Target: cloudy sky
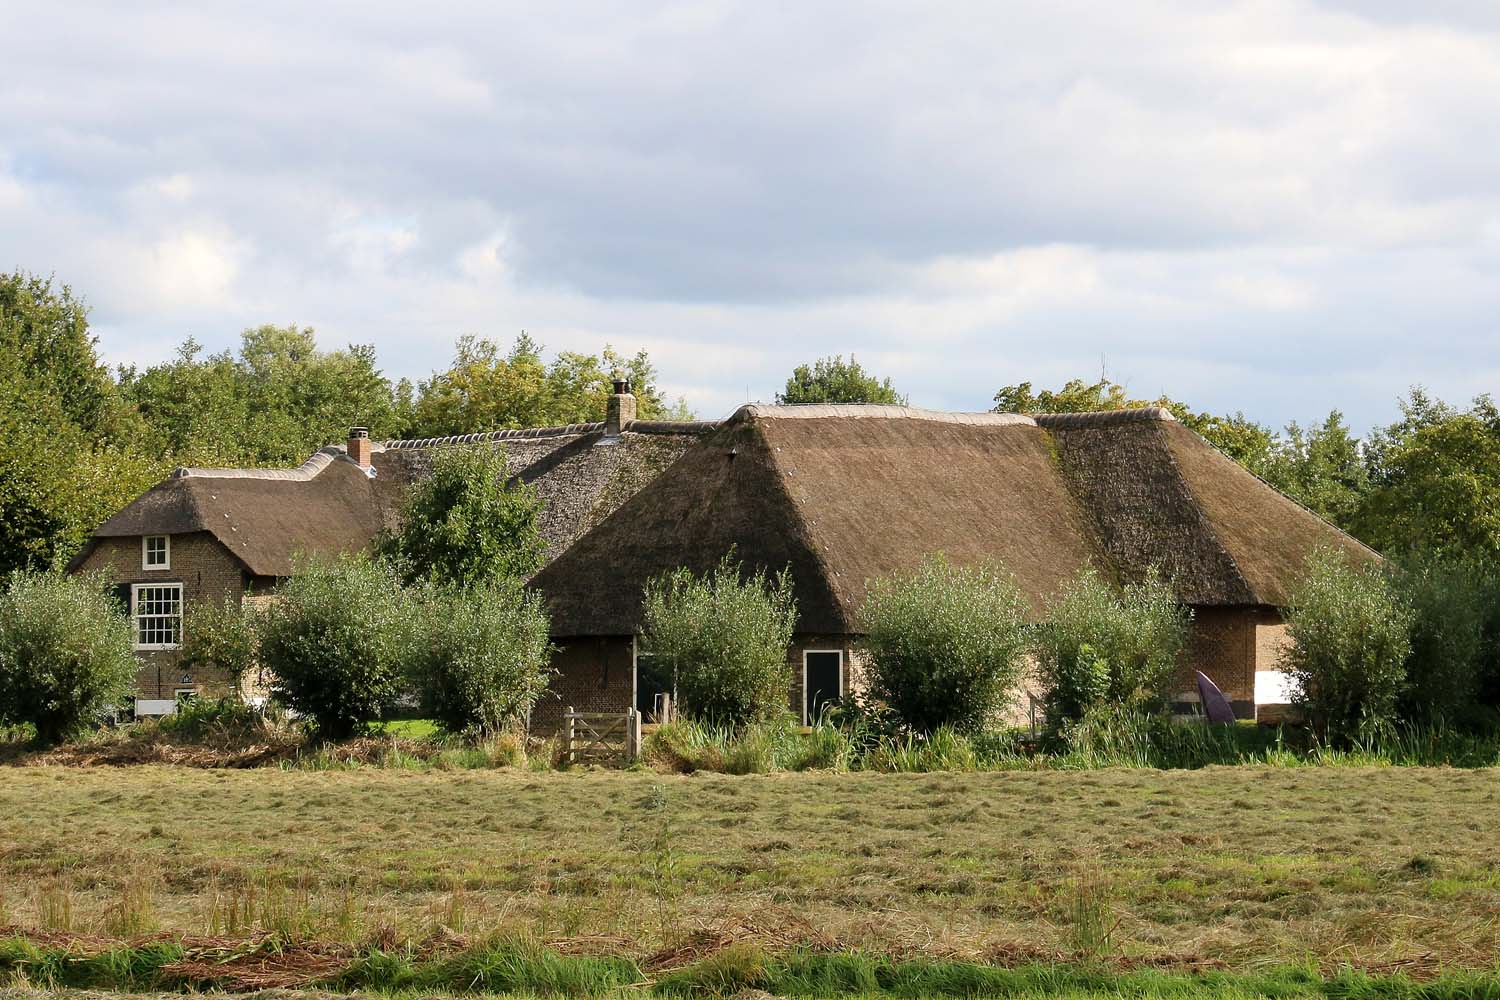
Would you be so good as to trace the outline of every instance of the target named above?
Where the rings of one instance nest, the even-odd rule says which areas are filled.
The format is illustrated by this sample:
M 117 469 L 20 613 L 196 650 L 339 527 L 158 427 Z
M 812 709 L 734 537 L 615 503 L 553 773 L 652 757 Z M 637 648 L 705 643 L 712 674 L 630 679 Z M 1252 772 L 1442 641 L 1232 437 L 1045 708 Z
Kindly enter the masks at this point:
M 851 350 L 926 407 L 985 409 L 1000 385 L 1109 372 L 1141 396 L 1168 392 L 1197 406 L 1281 423 L 1343 409 L 1358 430 L 1391 418 L 1396 396 L 1418 381 L 1451 400 L 1500 388 L 1500 6 L 1491 0 L 990 2 L 384 3 L 131 4 L 0 1 L 0 265 L 54 274 L 86 295 L 108 360 L 152 364 L 189 335 L 216 349 L 262 321 L 314 325 L 323 343 L 374 342 L 389 375 L 422 377 L 445 362 L 459 333 L 510 339 L 524 328 L 552 349 L 650 351 L 668 388 L 706 417 L 772 394 L 797 362 Z

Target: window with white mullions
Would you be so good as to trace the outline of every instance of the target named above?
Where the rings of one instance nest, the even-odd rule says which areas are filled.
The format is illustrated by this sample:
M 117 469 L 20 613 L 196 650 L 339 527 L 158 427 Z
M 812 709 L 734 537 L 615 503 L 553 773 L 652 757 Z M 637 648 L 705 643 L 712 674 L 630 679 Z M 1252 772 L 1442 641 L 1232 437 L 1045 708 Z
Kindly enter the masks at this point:
M 144 650 L 177 648 L 181 644 L 182 628 L 182 584 L 137 584 L 132 586 L 132 613 L 136 636 L 135 648 Z
M 170 569 L 170 537 L 165 535 L 156 536 L 143 536 L 142 541 L 142 569 Z

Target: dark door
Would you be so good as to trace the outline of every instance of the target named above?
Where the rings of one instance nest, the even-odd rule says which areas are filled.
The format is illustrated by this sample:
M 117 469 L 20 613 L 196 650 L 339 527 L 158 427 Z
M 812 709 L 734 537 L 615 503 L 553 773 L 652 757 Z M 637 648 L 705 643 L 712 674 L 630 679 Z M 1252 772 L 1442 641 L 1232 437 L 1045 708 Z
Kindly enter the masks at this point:
M 825 707 L 837 702 L 842 695 L 841 673 L 842 655 L 841 651 L 809 651 L 805 654 L 804 724 L 813 724 L 819 719 Z
M 671 677 L 656 665 L 656 657 L 648 653 L 639 653 L 636 658 L 635 706 L 637 710 L 646 721 L 658 721 L 656 717 L 658 710 L 658 695 L 671 694 L 672 688 Z

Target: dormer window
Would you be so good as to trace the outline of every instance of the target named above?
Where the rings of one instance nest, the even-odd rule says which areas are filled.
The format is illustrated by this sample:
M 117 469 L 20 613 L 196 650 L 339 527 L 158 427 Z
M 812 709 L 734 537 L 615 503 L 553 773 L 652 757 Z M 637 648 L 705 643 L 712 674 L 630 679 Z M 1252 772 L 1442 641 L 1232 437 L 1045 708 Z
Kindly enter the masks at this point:
M 142 540 L 142 569 L 147 570 L 165 570 L 170 568 L 170 537 L 165 535 L 144 536 Z

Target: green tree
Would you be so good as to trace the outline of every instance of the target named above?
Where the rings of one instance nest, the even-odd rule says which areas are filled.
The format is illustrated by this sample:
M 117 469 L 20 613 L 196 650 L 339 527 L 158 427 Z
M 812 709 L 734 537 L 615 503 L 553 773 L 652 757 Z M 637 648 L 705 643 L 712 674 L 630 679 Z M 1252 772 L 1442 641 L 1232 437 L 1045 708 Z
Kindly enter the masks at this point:
M 1158 404 L 1154 401 L 1131 399 L 1125 387 L 1105 377 L 1093 382 L 1077 379 L 1068 380 L 1059 390 L 1034 390 L 1032 382 L 1026 382 L 1004 387 L 994 395 L 994 412 L 1008 413 L 1041 414 L 1079 412 L 1092 412 L 1135 408 Z
M 482 445 L 438 449 L 428 475 L 411 487 L 403 500 L 397 528 L 382 539 L 378 548 L 408 583 L 423 581 L 441 585 L 472 586 L 528 577 L 542 566 L 546 545 L 537 525 L 542 503 L 531 486 L 510 479 L 504 450 Z
M 134 684 L 138 667 L 133 651 L 131 626 L 123 611 L 98 580 L 59 574 L 22 572 L 11 575 L 0 598 L 0 723 L 34 725 L 39 743 L 52 744 L 78 731 L 109 708 L 123 704 Z
M 1004 705 L 1020 675 L 1029 640 L 1026 601 L 1012 578 L 994 568 L 953 566 L 937 555 L 924 561 L 914 572 L 872 580 L 859 616 L 863 647 L 869 658 L 867 670 L 872 694 L 890 707 L 910 730 L 926 734 L 946 725 L 965 732 L 983 729 Z
M 1358 511 L 1369 489 L 1368 474 L 1358 439 L 1351 434 L 1340 413 L 1335 409 L 1320 425 L 1304 429 L 1294 422 L 1288 425 L 1283 436 L 1275 442 L 1265 463 L 1257 471 L 1273 485 L 1328 521 L 1347 530 L 1355 525 Z
M 866 372 L 852 354 L 846 364 L 841 355 L 817 359 L 812 366 L 798 365 L 776 398 L 778 404 L 869 404 L 906 405 L 908 399 L 896 391 L 888 377 L 883 380 Z
M 1453 553 L 1500 554 L 1500 412 L 1488 396 L 1477 397 L 1469 410 L 1460 411 L 1431 399 L 1418 389 L 1402 404 L 1403 420 L 1373 436 L 1366 454 L 1372 484 L 1353 518 L 1361 537 L 1382 550 L 1396 552 L 1426 550 Z
M 423 638 L 416 648 L 411 668 L 425 711 L 449 732 L 474 732 L 488 735 L 523 724 L 547 686 L 550 675 L 549 622 L 541 596 L 513 580 L 466 588 L 442 587 L 427 589 L 420 602 Z
M 410 437 L 433 437 L 503 429 L 602 421 L 614 378 L 626 378 L 631 382 L 639 419 L 691 419 L 684 404 L 667 405 L 657 387 L 657 371 L 644 351 L 626 359 L 607 346 L 601 356 L 562 351 L 549 364 L 542 359 L 542 347 L 523 332 L 506 353 L 492 340 L 467 335 L 458 341 L 454 361 L 448 369 L 419 384 L 415 400 Z
M 335 562 L 306 564 L 276 588 L 276 596 L 254 617 L 260 662 L 272 678 L 272 696 L 312 720 L 320 737 L 332 739 L 346 738 L 371 721 L 380 718 L 399 696 L 411 654 L 413 611 L 408 595 L 388 568 L 377 561 L 350 557 Z
M 343 439 L 350 425 L 368 426 L 375 437 L 400 437 L 409 420 L 409 385 L 393 385 L 379 372 L 373 346 L 354 344 L 343 350 L 320 351 L 312 329 L 266 325 L 243 331 L 238 355 L 228 351 L 202 356 L 202 347 L 191 338 L 182 344 L 175 360 L 140 371 L 121 369 L 121 387 L 151 426 L 154 451 L 181 464 L 274 466 L 298 464 L 321 446 Z
M 98 524 L 165 473 L 167 464 L 142 455 L 138 447 L 144 426 L 119 395 L 107 369 L 98 361 L 96 340 L 89 332 L 86 307 L 66 286 L 56 287 L 52 281 L 18 272 L 0 275 L 0 574 L 23 568 L 39 569 L 64 563 Z
M 1116 589 L 1088 568 L 1049 606 L 1047 620 L 1037 631 L 1036 656 L 1046 695 L 1047 717 L 1051 727 L 1084 717 L 1090 710 L 1105 704 L 1132 710 L 1154 710 L 1164 707 L 1189 635 L 1192 614 L 1179 603 L 1169 584 L 1154 572 L 1138 583 Z
M 787 711 L 792 673 L 787 654 L 797 618 L 789 574 L 785 571 L 770 579 L 762 572 L 746 575 L 728 555 L 714 569 L 700 578 L 683 567 L 648 581 L 644 592 L 643 644 L 674 679 L 680 707 L 689 716 L 724 724 L 741 725 Z
M 1475 557 L 1421 553 L 1409 558 L 1395 578 L 1401 601 L 1412 610 L 1411 650 L 1405 665 L 1406 679 L 1399 706 L 1402 718 L 1427 722 L 1463 722 L 1472 720 L 1486 670 L 1487 647 L 1486 632 L 1497 584 L 1494 568 Z
M 1394 723 L 1404 684 L 1414 616 L 1383 566 L 1372 564 L 1352 564 L 1345 554 L 1324 548 L 1310 555 L 1305 573 L 1293 591 L 1286 614 L 1290 644 L 1286 657 L 1287 670 L 1298 687 L 1297 701 L 1317 732 L 1332 742 L 1347 743 L 1376 735 Z

